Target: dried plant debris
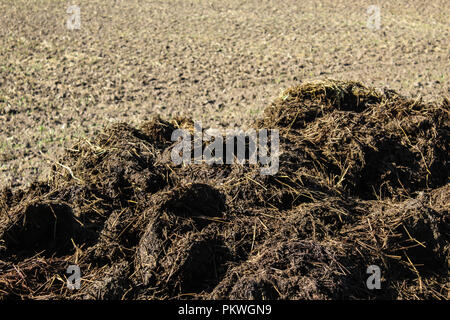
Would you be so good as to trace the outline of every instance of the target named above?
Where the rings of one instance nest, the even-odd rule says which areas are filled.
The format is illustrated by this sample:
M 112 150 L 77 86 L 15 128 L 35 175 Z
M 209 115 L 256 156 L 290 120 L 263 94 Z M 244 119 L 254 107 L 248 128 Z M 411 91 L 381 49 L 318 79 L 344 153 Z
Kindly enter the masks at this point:
M 193 129 L 192 120 L 182 118 L 165 120 L 157 116 L 137 128 L 121 123 L 113 125 L 97 136 L 74 145 L 54 164 L 49 181 L 33 184 L 28 190 L 1 190 L 0 198 L 0 298 L 6 299 L 355 299 L 448 299 L 450 254 L 449 235 L 450 186 L 448 182 L 449 129 L 449 103 L 424 103 L 419 100 L 408 100 L 389 90 L 381 91 L 357 83 L 330 80 L 303 84 L 287 90 L 266 109 L 263 117 L 255 122 L 254 128 L 278 129 L 280 133 L 280 167 L 277 175 L 260 175 L 259 165 L 175 165 L 170 158 L 172 131 L 178 128 Z M 68 290 L 66 268 L 74 264 L 80 267 L 82 278 L 80 290 Z M 381 273 L 381 290 L 370 290 L 366 285 L 369 265 L 379 266 Z

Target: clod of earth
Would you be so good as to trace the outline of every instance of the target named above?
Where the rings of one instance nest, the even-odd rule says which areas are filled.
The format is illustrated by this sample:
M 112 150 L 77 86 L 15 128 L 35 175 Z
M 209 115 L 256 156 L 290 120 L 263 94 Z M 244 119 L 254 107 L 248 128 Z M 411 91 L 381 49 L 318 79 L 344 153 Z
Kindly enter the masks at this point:
M 178 128 L 192 129 L 192 120 L 182 118 L 167 120 L 157 117 L 135 129 L 124 122 L 113 125 L 100 134 L 73 146 L 53 167 L 49 181 L 35 183 L 27 190 L 3 189 L 0 195 L 0 298 L 97 299 L 345 299 L 449 299 L 448 269 L 450 264 L 449 225 L 450 186 L 448 182 L 449 128 L 449 101 L 429 103 L 404 98 L 391 91 L 380 91 L 358 83 L 329 80 L 302 84 L 287 90 L 265 109 L 263 117 L 255 122 L 254 128 L 278 129 L 280 133 L 280 169 L 275 176 L 261 176 L 258 165 L 206 165 L 176 166 L 170 161 L 171 133 Z M 81 289 L 72 291 L 66 288 L 66 268 L 73 263 L 79 265 L 82 272 Z M 371 265 L 378 265 L 382 271 L 381 290 L 369 290 L 366 285 L 367 269 Z

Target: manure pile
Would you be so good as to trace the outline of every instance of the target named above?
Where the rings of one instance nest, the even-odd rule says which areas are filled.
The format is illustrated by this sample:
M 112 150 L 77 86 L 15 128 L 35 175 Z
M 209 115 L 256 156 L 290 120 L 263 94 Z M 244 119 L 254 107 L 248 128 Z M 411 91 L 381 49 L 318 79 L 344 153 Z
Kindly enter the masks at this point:
M 178 128 L 192 129 L 192 121 L 188 119 L 165 120 L 158 117 L 135 128 L 125 123 L 113 125 L 97 136 L 74 145 L 54 164 L 49 181 L 36 183 L 26 190 L 2 190 L 0 194 L 0 299 L 32 298 L 37 299 L 432 299 L 449 299 L 449 217 L 450 193 L 448 157 L 449 153 L 449 101 L 429 103 L 404 98 L 389 90 L 379 91 L 357 83 L 332 80 L 302 84 L 287 90 L 269 106 L 253 128 L 279 129 L 280 143 L 279 172 L 275 175 L 261 176 L 259 165 L 173 165 L 170 156 L 172 148 L 171 133 Z M 80 266 L 82 277 L 80 290 L 68 290 L 66 283 L 68 265 Z M 369 290 L 366 285 L 369 265 L 378 265 L 381 272 L 381 289 Z

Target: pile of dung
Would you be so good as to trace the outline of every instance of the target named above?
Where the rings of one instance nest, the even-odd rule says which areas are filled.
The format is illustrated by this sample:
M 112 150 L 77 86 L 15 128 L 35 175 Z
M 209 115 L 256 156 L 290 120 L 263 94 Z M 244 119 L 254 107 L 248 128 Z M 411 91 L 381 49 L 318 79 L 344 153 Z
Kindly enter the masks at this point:
M 29 189 L 12 191 L 4 187 L 0 194 L 0 299 L 340 299 L 449 299 L 450 233 L 449 221 L 450 193 L 448 157 L 449 153 L 449 101 L 430 103 L 403 98 L 392 91 L 368 88 L 358 83 L 327 80 L 303 84 L 287 90 L 268 107 L 252 128 L 278 129 L 280 141 L 279 171 L 273 175 L 261 175 L 260 164 L 209 165 L 205 164 L 175 165 L 169 156 L 176 143 L 171 141 L 172 131 L 181 128 L 193 130 L 193 120 L 181 118 L 166 120 L 156 117 L 136 128 L 124 123 L 115 124 L 90 140 L 82 140 L 71 148 L 54 164 L 49 181 L 34 183 Z M 71 291 L 67 286 L 67 267 L 77 264 L 81 271 L 81 287 Z M 368 266 L 378 266 L 381 275 L 379 289 L 368 286 Z

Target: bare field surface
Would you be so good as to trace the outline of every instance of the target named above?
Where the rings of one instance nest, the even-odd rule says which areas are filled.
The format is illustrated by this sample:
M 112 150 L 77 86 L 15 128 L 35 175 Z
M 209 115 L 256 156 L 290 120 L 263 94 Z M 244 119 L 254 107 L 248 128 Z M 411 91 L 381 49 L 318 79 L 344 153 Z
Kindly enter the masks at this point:
M 205 125 L 245 125 L 260 115 L 261 111 L 283 90 L 304 80 L 326 78 L 356 80 L 375 87 L 389 87 L 404 95 L 439 101 L 449 88 L 449 7 L 447 1 L 415 1 L 377 2 L 381 9 L 381 30 L 371 30 L 366 27 L 368 2 L 362 1 L 133 1 L 78 1 L 81 11 L 81 30 L 67 30 L 66 23 L 68 18 L 67 3 L 62 1 L 0 1 L 0 185 L 16 186 L 29 184 L 32 180 L 46 175 L 46 168 L 69 146 L 78 139 L 92 134 L 112 122 L 123 121 L 134 124 L 150 118 L 156 113 L 168 116 L 183 115 L 203 120 Z
M 449 300 L 450 228 L 449 140 L 450 133 L 448 1 L 379 1 L 370 4 L 365 1 L 78 1 L 82 22 L 76 30 L 68 29 L 70 12 L 67 1 L 0 1 L 0 300 L 19 299 L 330 299 Z M 211 141 L 198 140 L 210 127 L 251 129 L 258 133 L 258 162 L 228 162 L 255 153 L 256 137 L 237 145 L 222 132 Z M 204 156 L 214 144 L 214 158 L 226 154 L 227 163 L 200 161 L 186 165 L 175 161 L 179 144 L 170 138 L 176 129 L 195 137 L 182 147 L 183 161 L 193 159 L 184 146 L 201 146 Z M 71 291 L 67 270 L 74 265 L 79 269 L 79 288 Z M 375 13 L 367 8 L 380 8 L 381 25 L 374 29 L 367 23 Z M 270 166 L 276 169 L 267 174 L 266 147 L 270 147 Z M 270 128 L 270 141 L 260 135 Z M 202 120 L 200 133 L 193 122 Z

